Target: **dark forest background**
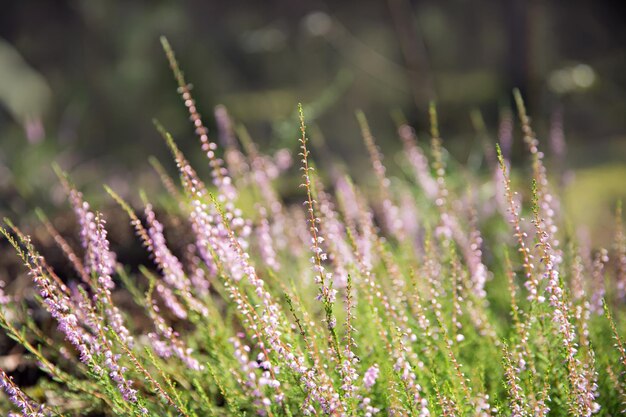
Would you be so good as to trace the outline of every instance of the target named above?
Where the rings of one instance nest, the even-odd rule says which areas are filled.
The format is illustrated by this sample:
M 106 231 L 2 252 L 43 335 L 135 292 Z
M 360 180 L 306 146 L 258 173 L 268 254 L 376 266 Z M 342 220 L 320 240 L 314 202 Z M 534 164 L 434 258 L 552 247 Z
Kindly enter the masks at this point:
M 54 160 L 70 172 L 80 187 L 99 195 L 104 181 L 121 191 L 158 186 L 147 160 L 150 154 L 169 162 L 166 149 L 151 123 L 155 116 L 172 132 L 184 150 L 202 166 L 203 161 L 159 42 L 160 34 L 169 37 L 210 128 L 214 127 L 211 115 L 215 104 L 225 104 L 236 121 L 245 125 L 263 149 L 296 148 L 294 117 L 296 104 L 301 101 L 310 109 L 308 119 L 331 152 L 355 168 L 368 164 L 353 113 L 359 108 L 365 112 L 384 151 L 390 159 L 401 146 L 395 134 L 394 114 L 402 112 L 426 140 L 428 102 L 436 99 L 444 142 L 458 162 L 469 165 L 482 150 L 475 124 L 478 111 L 484 119 L 490 139 L 496 141 L 499 115 L 512 105 L 511 89 L 518 87 L 524 95 L 537 132 L 546 145 L 551 128 L 561 120 L 567 144 L 567 169 L 573 171 L 573 201 L 583 195 L 578 211 L 585 215 L 601 206 L 610 208 L 618 197 L 626 193 L 626 61 L 624 9 L 619 2 L 494 0 L 280 1 L 71 1 L 5 0 L 0 3 L 0 213 L 11 215 L 30 211 L 36 205 L 65 207 L 49 165 Z M 520 161 L 524 156 L 518 128 L 515 148 Z

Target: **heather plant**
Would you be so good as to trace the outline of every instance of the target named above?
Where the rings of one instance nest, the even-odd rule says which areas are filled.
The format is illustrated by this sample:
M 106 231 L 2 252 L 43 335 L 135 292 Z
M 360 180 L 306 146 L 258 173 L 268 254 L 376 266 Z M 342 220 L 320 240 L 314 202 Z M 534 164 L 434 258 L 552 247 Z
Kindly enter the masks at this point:
M 169 44 L 163 38 L 163 46 L 212 175 L 208 184 L 201 179 L 165 128 L 154 122 L 176 162 L 181 181 L 179 186 L 156 159 L 151 162 L 175 204 L 160 208 L 141 192 L 142 207 L 133 207 L 112 188 L 106 187 L 153 261 L 132 272 L 119 263 L 108 239 L 106 218 L 91 206 L 62 170 L 56 169 L 80 229 L 80 248 L 73 247 L 42 212 L 38 216 L 75 271 L 60 276 L 40 253 L 29 236 L 8 219 L 0 230 L 24 263 L 38 294 L 33 301 L 0 290 L 0 325 L 44 374 L 34 387 L 19 387 L 7 370 L 0 370 L 0 384 L 7 395 L 0 399 L 0 408 L 10 416 L 154 415 L 165 416 L 255 415 L 566 416 L 619 415 L 626 407 L 626 345 L 622 338 L 626 279 L 626 243 L 620 205 L 616 210 L 615 240 L 596 250 L 578 239 L 547 172 L 541 147 L 519 93 L 515 93 L 522 134 L 531 162 L 530 178 L 512 176 L 510 157 L 514 126 L 510 113 L 504 113 L 495 152 L 487 155 L 490 176 L 473 175 L 454 163 L 444 148 L 434 105 L 430 110 L 430 144 L 418 142 L 415 129 L 401 122 L 397 134 L 403 145 L 401 177 L 389 178 L 380 148 L 363 112 L 356 116 L 371 163 L 376 187 L 362 186 L 336 166 L 324 177 L 315 170 L 305 123 L 305 108 L 299 106 L 298 160 L 293 164 L 287 151 L 267 156 L 221 106 L 215 112 L 220 146 L 211 138 Z M 294 174 L 300 168 L 302 204 L 288 204 L 277 185 L 279 178 Z M 167 223 L 189 228 L 182 242 L 168 239 Z M 134 306 L 122 308 L 119 294 L 131 296 Z M 45 319 L 34 317 L 33 309 L 45 311 Z M 49 320 L 56 322 L 56 332 L 44 327 Z

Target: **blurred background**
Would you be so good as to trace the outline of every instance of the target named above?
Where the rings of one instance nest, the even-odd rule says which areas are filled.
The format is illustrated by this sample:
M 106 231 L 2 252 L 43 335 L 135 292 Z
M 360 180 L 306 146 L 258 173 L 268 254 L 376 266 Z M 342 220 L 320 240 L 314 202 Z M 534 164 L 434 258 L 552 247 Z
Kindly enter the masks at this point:
M 169 162 L 166 148 L 151 123 L 156 117 L 173 133 L 182 148 L 200 165 L 205 165 L 158 39 L 165 34 L 174 48 L 209 127 L 214 132 L 213 108 L 224 103 L 236 121 L 245 125 L 263 149 L 296 148 L 295 108 L 299 100 L 307 106 L 308 122 L 333 154 L 357 168 L 369 164 L 353 112 L 363 109 L 389 161 L 400 148 L 393 115 L 401 112 L 416 128 L 422 140 L 426 139 L 428 101 L 436 99 L 445 145 L 459 163 L 477 165 L 475 155 L 482 152 L 480 134 L 496 142 L 500 115 L 512 106 L 511 91 L 516 87 L 522 91 L 539 137 L 549 154 L 550 131 L 562 127 L 567 148 L 560 147 L 569 185 L 565 192 L 575 221 L 587 223 L 591 229 L 610 228 L 610 214 L 618 197 L 626 197 L 626 29 L 621 2 L 514 0 L 453 0 L 305 1 L 283 0 L 247 1 L 73 1 L 3 0 L 0 6 L 0 215 L 23 216 L 39 205 L 50 211 L 68 209 L 49 165 L 56 160 L 92 199 L 104 198 L 101 185 L 107 182 L 123 194 L 139 188 L 158 189 L 158 179 L 147 164 L 150 154 Z M 514 161 L 526 159 L 516 124 Z M 476 130 L 479 113 L 485 122 L 487 131 Z

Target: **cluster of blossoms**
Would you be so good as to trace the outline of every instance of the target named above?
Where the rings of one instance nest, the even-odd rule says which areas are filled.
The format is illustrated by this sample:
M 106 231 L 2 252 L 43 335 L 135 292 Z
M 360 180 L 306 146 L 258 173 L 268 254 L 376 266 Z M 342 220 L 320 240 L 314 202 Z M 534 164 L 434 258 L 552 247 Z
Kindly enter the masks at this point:
M 509 158 L 513 136 L 512 115 L 504 113 L 500 130 L 499 169 L 493 151 L 486 155 L 497 182 L 486 194 L 501 193 L 494 205 L 477 192 L 455 185 L 458 174 L 442 145 L 433 106 L 430 156 L 418 145 L 414 129 L 404 124 L 398 128 L 411 181 L 391 180 L 364 114 L 356 116 L 378 185 L 375 191 L 363 190 L 338 168 L 332 170 L 330 187 L 313 170 L 302 106 L 299 143 L 304 206 L 288 204 L 274 184 L 291 166 L 290 152 L 283 150 L 271 156 L 261 154 L 245 129 L 235 123 L 221 105 L 214 110 L 224 154 L 210 137 L 168 43 L 163 43 L 194 128 L 211 169 L 212 183 L 204 183 L 168 133 L 158 125 L 175 159 L 181 182 L 180 190 L 160 165 L 153 164 L 178 208 L 170 211 L 150 204 L 142 194 L 142 209 L 137 212 L 113 190 L 108 191 L 130 218 L 130 223 L 153 263 L 129 272 L 120 265 L 110 244 L 105 220 L 61 174 L 80 227 L 81 251 L 75 251 L 46 218 L 42 221 L 75 270 L 75 275 L 58 275 L 36 249 L 30 238 L 10 222 L 0 230 L 22 258 L 35 285 L 46 319 L 33 320 L 23 301 L 0 281 L 0 324 L 48 377 L 44 390 L 20 389 L 9 375 L 8 361 L 1 362 L 0 385 L 11 405 L 6 414 L 38 417 L 92 412 L 107 415 L 238 415 L 421 416 L 545 416 L 611 414 L 626 401 L 626 349 L 619 333 L 624 323 L 613 320 L 609 310 L 619 308 L 626 292 L 626 246 L 620 212 L 613 250 L 597 250 L 585 242 L 559 248 L 560 205 L 550 190 L 543 155 L 524 109 L 520 106 L 523 134 L 533 159 L 535 183 L 532 224 L 522 221 L 522 200 L 511 187 Z M 191 232 L 170 241 L 166 218 L 182 231 L 187 223 Z M 43 330 L 49 318 L 55 321 L 61 337 Z M 562 131 L 556 129 L 555 147 L 563 154 Z M 510 303 L 511 320 L 501 320 L 502 307 Z M 612 332 L 616 349 L 601 342 Z M 510 293 L 503 295 L 499 289 L 507 284 Z M 244 204 L 250 196 L 258 198 L 253 204 Z M 495 232 L 485 225 L 499 222 Z M 133 308 L 119 300 L 134 300 Z
M 399 349 L 397 349 L 395 353 L 396 359 L 393 370 L 398 373 L 406 389 L 411 395 L 411 409 L 415 409 L 418 416 L 423 417 L 427 417 L 431 415 L 428 406 L 428 402 L 422 394 L 422 388 L 416 381 L 417 377 L 412 368 L 407 358 L 407 356 L 410 352 L 402 338 L 398 338 Z
M 119 309 L 113 303 L 111 299 L 111 291 L 116 288 L 111 276 L 115 269 L 115 256 L 110 250 L 104 218 L 99 214 L 91 211 L 88 203 L 82 199 L 82 194 L 75 189 L 68 186 L 69 197 L 80 225 L 82 245 L 85 251 L 84 275 L 95 277 L 96 281 L 92 286 L 94 290 L 94 301 L 106 306 L 105 311 L 112 329 L 127 345 L 132 345 L 133 339 L 125 325 Z
M 43 405 L 36 404 L 25 395 L 20 388 L 16 386 L 11 378 L 2 370 L 0 370 L 0 386 L 7 394 L 12 402 L 20 409 L 23 416 L 34 417 L 44 417 L 50 413 Z M 19 414 L 10 413 L 15 416 Z
M 272 377 L 270 370 L 272 365 L 265 358 L 264 354 L 260 352 L 255 360 L 250 359 L 251 350 L 249 346 L 242 344 L 240 340 L 244 335 L 238 335 L 238 337 L 228 339 L 233 345 L 235 359 L 239 362 L 241 375 L 239 376 L 240 384 L 248 390 L 250 397 L 254 399 L 253 404 L 258 411 L 258 414 L 263 416 L 267 414 L 268 407 L 272 404 L 272 400 L 264 395 L 266 386 L 274 390 L 280 387 L 280 382 Z M 283 394 L 276 394 L 274 399 L 277 403 L 281 403 L 283 399 Z
M 2 231 L 22 257 L 34 282 L 37 286 L 44 306 L 53 318 L 57 321 L 59 330 L 64 334 L 66 340 L 74 346 L 79 354 L 80 361 L 86 365 L 97 375 L 102 377 L 106 372 L 125 400 L 134 403 L 138 403 L 137 390 L 132 387 L 133 381 L 126 377 L 127 368 L 119 364 L 120 355 L 112 351 L 113 343 L 107 334 L 109 330 L 114 332 L 123 344 L 130 345 L 133 339 L 125 325 L 119 309 L 112 303 L 110 290 L 115 287 L 110 276 L 114 267 L 108 241 L 104 229 L 104 222 L 100 216 L 89 211 L 89 206 L 81 201 L 81 194 L 70 188 L 70 196 L 74 202 L 79 221 L 86 228 L 82 234 L 85 257 L 85 265 L 89 265 L 89 274 L 94 277 L 90 287 L 94 294 L 93 301 L 85 296 L 85 289 L 72 292 L 59 278 L 35 250 L 30 239 L 13 226 L 13 230 L 20 242 L 14 240 L 3 228 Z M 107 320 L 96 312 L 99 308 L 103 309 Z
M 580 360 L 576 357 L 578 346 L 575 329 L 571 321 L 571 313 L 569 303 L 564 299 L 565 294 L 560 281 L 554 255 L 548 239 L 550 235 L 539 226 L 539 221 L 536 217 L 538 232 L 538 240 L 542 248 L 544 265 L 545 270 L 544 275 L 546 282 L 546 291 L 549 303 L 553 309 L 552 318 L 560 333 L 566 353 L 566 359 L 568 363 L 568 370 L 573 390 L 573 397 L 576 402 L 575 407 L 577 414 L 583 416 L 590 416 L 599 410 L 599 405 L 595 400 L 597 393 L 597 387 L 594 381 L 595 378 L 591 379 L 589 373 L 584 370 Z

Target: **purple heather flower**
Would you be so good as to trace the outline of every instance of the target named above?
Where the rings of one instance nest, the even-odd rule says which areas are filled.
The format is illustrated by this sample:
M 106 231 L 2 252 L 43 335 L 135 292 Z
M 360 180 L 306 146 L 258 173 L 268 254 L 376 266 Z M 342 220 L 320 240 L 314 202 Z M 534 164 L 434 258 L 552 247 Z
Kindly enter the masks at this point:
M 42 417 L 49 416 L 50 412 L 42 405 L 37 404 L 32 400 L 17 386 L 13 383 L 12 378 L 7 375 L 1 368 L 0 371 L 0 386 L 6 393 L 9 397 L 10 401 L 22 411 L 22 416 L 27 417 Z
M 368 369 L 365 373 L 363 377 L 363 384 L 366 390 L 369 390 L 375 384 L 377 379 L 379 375 L 379 368 L 377 364 L 375 364 L 369 368 Z

